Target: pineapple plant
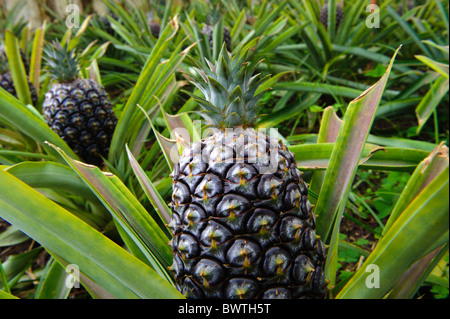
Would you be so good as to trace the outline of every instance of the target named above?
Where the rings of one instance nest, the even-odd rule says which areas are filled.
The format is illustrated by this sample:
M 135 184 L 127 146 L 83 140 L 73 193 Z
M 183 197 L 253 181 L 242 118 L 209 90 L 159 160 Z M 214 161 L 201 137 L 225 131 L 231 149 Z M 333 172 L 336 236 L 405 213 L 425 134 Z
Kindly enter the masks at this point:
M 255 94 L 259 86 L 268 78 L 260 78 L 260 74 L 253 74 L 259 63 L 247 63 L 248 52 L 231 55 L 224 45 L 214 66 L 208 62 L 209 67 L 203 66 L 191 80 L 202 91 L 204 98 L 194 97 L 203 109 L 203 116 L 211 127 L 216 128 L 213 134 L 199 142 L 195 142 L 185 149 L 173 171 L 172 219 L 169 226 L 172 232 L 173 268 L 178 289 L 188 298 L 326 298 L 327 292 L 323 269 L 327 249 L 315 232 L 315 217 L 308 199 L 308 189 L 297 166 L 293 155 L 281 141 L 255 129 L 254 125 L 258 115 L 258 102 L 264 92 Z
M 11 72 L 9 66 L 5 50 L 2 45 L 0 48 L 0 86 L 14 96 L 17 97 L 16 89 L 15 89 Z M 38 99 L 37 93 L 35 88 L 32 83 L 28 79 L 28 84 L 30 92 L 33 105 L 35 105 Z M 29 65 L 27 61 L 25 53 L 21 49 L 20 51 L 21 59 L 27 74 L 29 73 Z
M 104 88 L 93 80 L 80 78 L 79 73 L 79 61 L 74 50 L 69 50 L 65 44 L 62 48 L 58 42 L 45 48 L 46 60 L 49 72 L 55 83 L 50 88 L 45 95 L 43 110 L 48 125 L 73 149 L 75 153 L 88 163 L 99 166 L 102 162 L 102 158 L 107 156 L 111 139 L 117 120 L 106 92 Z
M 322 7 L 320 11 L 320 15 L 319 20 L 322 25 L 327 29 L 328 29 L 328 2 L 326 2 Z M 336 6 L 336 19 L 335 17 L 336 25 L 336 30 L 342 21 L 344 15 L 343 11 L 343 8 L 338 4 Z

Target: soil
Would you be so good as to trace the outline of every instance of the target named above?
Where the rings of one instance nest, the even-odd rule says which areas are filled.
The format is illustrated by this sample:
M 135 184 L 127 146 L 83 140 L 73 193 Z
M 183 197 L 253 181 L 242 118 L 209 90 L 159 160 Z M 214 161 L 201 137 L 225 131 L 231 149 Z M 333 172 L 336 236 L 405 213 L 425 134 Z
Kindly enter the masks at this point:
M 369 240 L 369 244 L 362 247 L 364 249 L 371 250 L 372 245 L 376 244 L 377 240 L 374 234 L 367 229 L 362 226 L 357 224 L 353 221 L 349 219 L 344 216 L 341 221 L 340 228 L 340 233 L 347 235 L 346 240 L 351 243 L 356 241 L 361 238 Z M 373 217 L 374 216 L 369 215 L 368 219 L 363 221 L 365 225 L 373 229 L 379 226 L 377 222 Z M 356 219 L 360 219 L 359 217 L 350 212 L 348 214 Z

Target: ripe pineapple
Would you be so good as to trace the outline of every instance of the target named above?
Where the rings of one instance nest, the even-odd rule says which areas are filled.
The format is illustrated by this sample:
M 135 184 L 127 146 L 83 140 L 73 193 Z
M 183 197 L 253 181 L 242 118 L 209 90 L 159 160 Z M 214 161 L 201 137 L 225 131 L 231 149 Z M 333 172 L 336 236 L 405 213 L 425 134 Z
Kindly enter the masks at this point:
M 17 94 L 14 85 L 7 58 L 6 53 L 2 45 L 0 48 L 0 86 L 14 96 L 17 97 Z M 37 93 L 35 88 L 32 83 L 28 79 L 28 84 L 31 96 L 32 104 L 35 105 L 38 99 Z M 29 65 L 27 62 L 26 56 L 22 50 L 20 50 L 21 57 L 25 70 L 28 75 L 29 72 Z
M 203 109 L 203 116 L 211 126 L 216 128 L 215 133 L 185 149 L 173 171 L 172 219 L 169 225 L 173 236 L 170 243 L 174 257 L 171 269 L 174 270 L 177 287 L 187 298 L 326 298 L 327 292 L 323 269 L 327 249 L 315 233 L 315 217 L 308 199 L 308 190 L 301 173 L 297 168 L 294 156 L 282 142 L 252 128 L 258 116 L 258 101 L 263 93 L 255 94 L 257 89 L 266 79 L 253 74 L 257 64 L 246 63 L 247 53 L 233 56 L 223 46 L 216 64 L 202 67 L 192 81 L 204 94 L 205 98 L 195 97 Z
M 321 9 L 319 19 L 322 25 L 327 29 L 328 29 L 328 3 L 327 1 Z M 335 17 L 336 27 L 335 26 L 336 30 L 343 19 L 343 15 L 344 15 L 342 7 L 338 4 L 337 3 L 336 10 L 336 19 Z
M 117 120 L 113 111 L 112 106 L 103 87 L 92 80 L 79 78 L 79 71 L 78 60 L 73 49 L 69 51 L 65 45 L 62 49 L 57 43 L 45 49 L 46 59 L 49 70 L 55 82 L 45 96 L 43 111 L 48 124 L 85 162 L 99 166 L 102 162 L 101 156 L 106 157 L 108 153 L 111 139 Z

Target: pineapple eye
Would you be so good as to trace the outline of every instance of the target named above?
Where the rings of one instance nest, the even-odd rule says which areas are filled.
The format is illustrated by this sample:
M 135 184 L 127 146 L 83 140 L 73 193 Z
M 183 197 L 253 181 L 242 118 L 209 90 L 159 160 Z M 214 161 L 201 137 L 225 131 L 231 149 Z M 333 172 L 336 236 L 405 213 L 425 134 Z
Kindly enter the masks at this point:
M 98 119 L 104 120 L 106 117 L 107 113 L 103 108 L 99 107 L 97 107 L 95 111 L 95 114 Z
M 62 124 L 65 124 L 67 121 L 67 113 L 65 111 L 61 110 L 57 112 L 55 116 L 55 120 Z
M 200 198 L 206 199 L 219 195 L 223 192 L 223 188 L 222 183 L 219 177 L 215 175 L 209 174 L 207 174 L 200 183 L 197 187 L 195 191 L 195 195 Z
M 172 197 L 176 205 L 187 203 L 188 203 L 190 199 L 189 196 L 189 190 L 187 186 L 182 183 L 179 182 L 175 182 L 173 186 L 173 192 Z
M 248 263 L 252 264 L 256 262 L 260 255 L 261 249 L 258 244 L 252 241 L 245 239 L 237 239 L 229 249 L 226 254 L 227 260 L 232 267 L 241 267 L 248 266 Z
M 273 288 L 269 289 L 264 292 L 263 299 L 291 299 L 292 297 L 292 295 L 290 291 L 286 289 L 281 287 L 276 287 L 278 288 Z
M 287 207 L 287 209 L 290 209 L 296 207 L 298 208 L 300 206 L 300 202 L 302 197 L 300 190 L 297 184 L 293 183 L 287 186 L 286 191 L 286 195 L 285 200 Z
M 230 217 L 230 215 L 239 215 L 247 211 L 251 206 L 249 201 L 245 197 L 238 195 L 231 194 L 223 197 L 222 201 L 221 201 L 217 207 L 217 216 L 224 217 Z
M 81 102 L 80 108 L 81 112 L 85 114 L 86 115 L 91 115 L 93 113 L 93 109 L 94 109 L 93 105 L 88 102 L 83 102 L 82 104 Z
M 92 90 L 87 93 L 87 96 L 92 102 L 97 103 L 99 100 L 99 95 L 96 91 Z
M 313 265 L 310 259 L 305 255 L 301 254 L 295 258 L 292 269 L 292 274 L 294 279 L 294 283 L 302 285 L 306 283 L 306 282 L 310 280 L 309 278 L 311 274 L 312 274 L 314 270 Z
M 194 270 L 194 278 L 200 282 L 201 282 L 206 286 L 213 286 L 217 285 L 223 281 L 225 276 L 225 271 L 221 265 L 215 261 L 208 259 L 202 259 L 195 265 Z
M 307 227 L 302 236 L 302 249 L 305 250 L 313 250 L 315 245 L 316 239 L 320 238 L 319 236 L 315 234 L 314 230 L 313 230 L 309 227 Z
M 213 242 L 213 241 L 218 244 L 221 244 L 231 239 L 232 238 L 232 234 L 230 230 L 226 227 L 214 221 L 209 221 L 208 224 L 201 234 L 200 239 L 201 243 L 206 246 L 211 246 Z
M 70 127 L 67 127 L 64 131 L 65 136 L 70 139 L 75 139 L 78 134 L 78 130 L 74 128 Z
M 173 262 L 171 268 L 175 273 L 177 277 L 180 277 L 184 272 L 184 264 L 182 260 L 179 255 L 174 255 Z
M 269 174 L 264 174 L 261 178 L 261 180 L 258 186 L 258 192 L 261 198 L 271 198 L 276 197 L 281 194 L 283 182 L 279 179 L 273 175 Z
M 251 299 L 255 297 L 256 293 L 258 290 L 258 284 L 253 280 L 245 278 L 232 278 L 228 283 L 225 292 L 225 298 L 232 299 L 242 299 L 247 298 Z
M 87 149 L 87 153 L 88 153 L 92 156 L 99 156 L 100 152 L 100 151 L 97 145 L 95 144 L 90 146 Z
M 73 115 L 72 116 L 70 119 L 70 123 L 76 126 L 81 127 L 84 123 L 84 117 L 81 115 L 77 113 Z
M 181 225 L 180 218 L 177 213 L 173 212 L 172 215 L 172 217 L 170 223 L 169 222 L 168 227 L 171 231 L 173 235 L 177 232 L 179 231 L 180 223 Z M 170 205 L 173 206 L 173 205 L 174 204 Z
M 257 175 L 256 171 L 251 165 L 245 164 L 234 164 L 229 170 L 226 176 L 226 179 L 231 182 L 236 183 L 240 183 L 241 179 L 245 179 L 245 181 L 249 181 Z
M 194 204 L 191 204 L 187 210 L 186 209 L 184 220 L 184 224 L 189 225 L 200 222 L 206 218 L 206 215 L 202 208 Z
M 70 111 L 75 109 L 76 105 L 76 103 L 73 99 L 69 98 L 66 98 L 61 104 L 61 106 L 65 109 Z
M 297 217 L 293 216 L 287 216 L 283 217 L 280 223 L 280 236 L 283 241 L 284 242 L 288 242 L 299 239 L 302 231 L 303 225 L 303 223 L 301 219 Z
M 84 132 L 80 137 L 80 139 L 83 143 L 88 144 L 89 144 L 92 139 L 92 134 L 87 132 Z
M 265 273 L 269 276 L 281 275 L 283 271 L 287 268 L 291 260 L 289 255 L 286 251 L 279 247 L 272 247 L 265 253 L 263 267 Z
M 247 224 L 247 228 L 248 232 L 252 234 L 259 233 L 264 229 L 270 229 L 275 223 L 278 219 L 277 215 L 276 214 L 269 210 L 263 209 L 256 209 L 255 211 L 250 218 Z
M 70 95 L 76 99 L 82 99 L 85 93 L 84 91 L 78 88 L 76 88 L 71 90 Z
M 178 239 L 177 246 L 178 250 L 187 258 L 190 259 L 198 256 L 200 252 L 200 249 L 198 244 L 196 240 L 192 235 L 186 234 L 182 234 Z
M 95 132 L 97 132 L 100 128 L 101 126 L 99 121 L 94 118 L 92 118 L 88 121 L 87 126 L 88 128 Z

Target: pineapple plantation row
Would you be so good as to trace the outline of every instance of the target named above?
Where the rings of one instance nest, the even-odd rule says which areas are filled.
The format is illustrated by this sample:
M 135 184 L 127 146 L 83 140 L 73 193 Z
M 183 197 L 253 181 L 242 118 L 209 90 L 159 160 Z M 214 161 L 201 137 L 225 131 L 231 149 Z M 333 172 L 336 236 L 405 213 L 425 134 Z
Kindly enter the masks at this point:
M 136 298 L 155 299 L 393 299 L 448 298 L 449 160 L 448 68 L 449 0 L 373 1 L 304 0 L 264 1 L 210 0 L 129 2 L 102 0 L 108 15 L 99 15 L 88 0 L 68 8 L 66 17 L 58 16 L 45 1 L 37 1 L 44 20 L 38 28 L 27 23 L 25 1 L 17 1 L 1 11 L 0 29 L 0 299 Z

